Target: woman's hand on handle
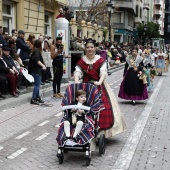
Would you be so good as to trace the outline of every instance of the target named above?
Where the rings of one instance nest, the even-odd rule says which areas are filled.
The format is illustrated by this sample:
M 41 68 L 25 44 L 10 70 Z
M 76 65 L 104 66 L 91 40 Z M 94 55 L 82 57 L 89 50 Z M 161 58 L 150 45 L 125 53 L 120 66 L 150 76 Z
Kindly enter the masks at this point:
M 98 81 L 94 81 L 94 85 L 99 86 L 102 84 Z

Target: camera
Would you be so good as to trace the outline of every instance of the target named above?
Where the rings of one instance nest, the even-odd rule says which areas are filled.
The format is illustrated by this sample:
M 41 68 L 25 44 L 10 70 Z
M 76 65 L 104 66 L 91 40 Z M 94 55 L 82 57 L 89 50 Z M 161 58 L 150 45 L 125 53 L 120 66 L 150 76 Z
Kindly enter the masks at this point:
M 64 45 L 63 47 L 63 44 L 56 44 L 57 49 L 60 49 L 58 50 L 63 49 Z

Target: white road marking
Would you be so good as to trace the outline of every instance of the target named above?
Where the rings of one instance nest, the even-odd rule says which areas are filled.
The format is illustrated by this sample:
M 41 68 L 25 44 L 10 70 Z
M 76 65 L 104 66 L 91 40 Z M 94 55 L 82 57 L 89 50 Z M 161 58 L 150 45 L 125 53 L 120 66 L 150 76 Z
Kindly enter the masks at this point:
M 136 149 L 141 137 L 143 131 L 148 119 L 155 102 L 155 100 L 159 92 L 161 86 L 163 82 L 163 78 L 161 78 L 158 83 L 153 92 L 144 109 L 142 113 L 134 127 L 134 128 L 131 133 L 126 142 L 121 152 L 112 169 L 113 170 L 125 170 L 129 169 L 130 164 L 132 160 Z
M 116 88 L 118 88 L 118 86 L 113 87 Z
M 19 150 L 7 157 L 9 159 L 13 159 L 21 154 L 28 149 L 26 148 L 22 148 Z
M 41 140 L 48 136 L 50 133 L 44 133 L 44 134 L 35 139 L 36 140 L 40 141 Z
M 110 85 L 110 86 L 114 84 L 112 83 L 108 85 Z
M 2 148 L 4 147 L 0 146 L 0 150 L 4 149 Z
M 15 139 L 20 139 L 26 136 L 32 132 L 27 131 L 27 132 L 24 133 L 16 137 Z
M 48 123 L 50 122 L 47 120 L 43 122 L 38 125 L 39 126 L 43 126 Z
M 58 117 L 62 115 L 63 113 L 64 112 L 59 112 L 59 113 L 54 116 L 57 117 Z

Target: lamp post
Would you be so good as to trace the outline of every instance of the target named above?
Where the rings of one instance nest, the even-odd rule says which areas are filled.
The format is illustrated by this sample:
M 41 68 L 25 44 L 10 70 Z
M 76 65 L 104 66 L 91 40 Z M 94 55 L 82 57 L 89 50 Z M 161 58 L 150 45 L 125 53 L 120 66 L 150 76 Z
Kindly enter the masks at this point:
M 106 3 L 108 13 L 108 17 L 109 23 L 108 21 L 109 25 L 109 42 L 111 42 L 111 14 L 113 14 L 113 11 L 114 7 L 112 1 L 113 0 L 109 0 L 111 1 L 108 1 L 107 5 Z
M 145 23 L 144 28 L 144 44 L 145 46 L 146 39 L 146 35 L 147 27 Z

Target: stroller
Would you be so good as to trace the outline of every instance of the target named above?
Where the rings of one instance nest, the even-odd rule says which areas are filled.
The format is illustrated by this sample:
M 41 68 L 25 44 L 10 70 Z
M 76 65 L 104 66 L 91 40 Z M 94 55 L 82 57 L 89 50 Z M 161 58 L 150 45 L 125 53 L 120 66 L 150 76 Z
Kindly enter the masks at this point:
M 85 91 L 86 91 L 86 101 L 89 106 L 90 106 L 90 110 L 89 112 L 92 116 L 92 120 L 93 124 L 89 123 L 85 125 L 83 124 L 82 130 L 81 131 L 79 135 L 79 139 L 76 143 L 72 141 L 72 139 L 65 141 L 63 141 L 65 135 L 64 128 L 64 121 L 68 114 L 67 110 L 64 111 L 64 116 L 62 120 L 58 131 L 58 135 L 56 139 L 58 143 L 58 147 L 57 156 L 60 164 L 62 164 L 64 159 L 64 154 L 68 151 L 85 152 L 85 162 L 88 167 L 90 165 L 91 157 L 91 151 L 90 147 L 92 142 L 99 145 L 99 154 L 101 155 L 105 153 L 105 135 L 103 134 L 98 135 L 98 118 L 100 111 L 104 109 L 104 105 L 102 103 L 101 98 L 101 94 L 98 89 L 97 87 L 90 83 L 81 83 L 79 84 L 72 84 L 67 87 L 65 93 L 64 97 L 62 101 L 62 106 L 69 106 L 75 99 L 75 91 L 81 89 Z M 74 127 L 70 127 L 71 129 L 71 135 L 74 130 Z

